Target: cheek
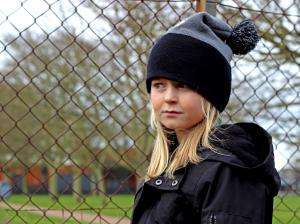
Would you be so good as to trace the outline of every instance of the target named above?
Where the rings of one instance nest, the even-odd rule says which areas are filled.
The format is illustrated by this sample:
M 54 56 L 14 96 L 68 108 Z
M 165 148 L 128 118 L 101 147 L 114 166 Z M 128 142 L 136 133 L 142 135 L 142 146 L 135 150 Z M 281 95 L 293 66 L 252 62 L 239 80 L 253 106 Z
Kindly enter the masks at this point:
M 203 113 L 201 103 L 201 98 L 198 97 L 200 96 L 196 96 L 192 94 L 193 95 L 186 95 L 184 99 L 181 100 L 183 108 L 184 106 L 185 111 L 189 113 L 190 114 L 195 114 L 193 115 L 197 116 L 201 117 Z
M 185 103 L 185 107 L 190 110 L 193 111 L 197 111 L 201 110 L 201 105 L 196 101 L 187 101 L 186 99 Z
M 154 110 L 156 110 L 160 108 L 162 103 L 162 99 L 159 95 L 152 92 L 151 91 L 150 97 L 153 107 Z

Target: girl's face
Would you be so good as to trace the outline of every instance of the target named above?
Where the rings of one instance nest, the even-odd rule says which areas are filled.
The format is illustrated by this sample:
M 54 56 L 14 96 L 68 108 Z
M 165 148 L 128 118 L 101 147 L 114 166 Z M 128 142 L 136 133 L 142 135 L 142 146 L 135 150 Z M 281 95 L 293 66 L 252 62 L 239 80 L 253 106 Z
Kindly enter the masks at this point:
M 155 112 L 160 122 L 166 127 L 174 130 L 179 129 L 188 129 L 192 127 L 203 119 L 204 115 L 201 104 L 201 95 L 188 87 L 184 84 L 178 82 L 163 78 L 157 78 L 151 81 L 151 86 L 150 99 L 152 103 Z M 175 111 L 178 113 L 174 114 L 167 113 L 167 111 Z

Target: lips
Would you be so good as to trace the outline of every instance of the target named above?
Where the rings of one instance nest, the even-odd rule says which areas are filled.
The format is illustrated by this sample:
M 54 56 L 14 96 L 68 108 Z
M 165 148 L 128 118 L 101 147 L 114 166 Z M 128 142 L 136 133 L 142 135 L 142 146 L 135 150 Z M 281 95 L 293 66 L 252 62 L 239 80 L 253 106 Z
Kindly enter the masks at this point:
M 175 114 L 181 114 L 183 112 L 175 111 L 164 111 L 164 113 Z

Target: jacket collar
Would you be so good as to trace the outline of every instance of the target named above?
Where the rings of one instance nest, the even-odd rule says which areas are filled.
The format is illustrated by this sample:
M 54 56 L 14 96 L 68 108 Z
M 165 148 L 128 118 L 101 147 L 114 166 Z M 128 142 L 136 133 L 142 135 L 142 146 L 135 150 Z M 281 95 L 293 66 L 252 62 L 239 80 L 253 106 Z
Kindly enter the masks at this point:
M 177 190 L 180 186 L 186 173 L 187 167 L 188 166 L 186 166 L 176 170 L 174 173 L 174 179 L 169 178 L 164 176 L 164 173 L 155 178 L 149 180 L 145 182 L 145 184 L 151 187 L 161 190 Z
M 145 182 L 141 182 L 138 186 L 137 190 L 135 195 L 133 208 L 132 223 L 138 218 L 137 216 L 139 212 L 135 209 L 137 208 L 139 204 L 143 204 L 143 200 L 145 199 L 145 195 L 143 195 L 144 187 L 146 187 L 149 189 L 169 191 L 173 191 L 178 189 L 183 181 L 187 170 L 187 166 L 180 168 L 174 172 L 174 179 L 171 179 L 164 176 L 164 173 L 155 178 L 149 180 Z

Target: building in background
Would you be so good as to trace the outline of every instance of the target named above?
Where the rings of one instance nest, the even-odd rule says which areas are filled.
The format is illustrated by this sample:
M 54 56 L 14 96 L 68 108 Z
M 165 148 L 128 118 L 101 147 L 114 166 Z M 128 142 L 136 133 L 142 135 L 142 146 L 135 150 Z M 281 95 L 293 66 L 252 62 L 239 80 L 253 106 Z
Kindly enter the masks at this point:
M 32 194 L 47 194 L 49 187 L 49 180 L 47 167 L 42 165 L 36 165 L 31 167 L 27 169 L 19 165 L 20 166 L 16 166 L 6 167 L 5 176 L 1 169 L 0 176 L 0 183 L 7 179 L 7 181 L 11 186 L 11 193 L 19 194 L 25 192 Z M 107 194 L 134 194 L 136 189 L 136 182 L 137 180 L 136 175 L 125 169 L 121 167 L 115 167 L 117 168 L 104 170 L 104 177 L 103 179 Z M 60 167 L 57 171 L 57 189 L 59 194 L 72 194 L 73 184 L 73 175 L 72 170 L 73 170 L 71 165 L 65 165 Z M 81 180 L 81 186 L 82 194 L 91 194 L 93 185 L 94 185 L 91 169 L 85 168 L 82 173 Z

